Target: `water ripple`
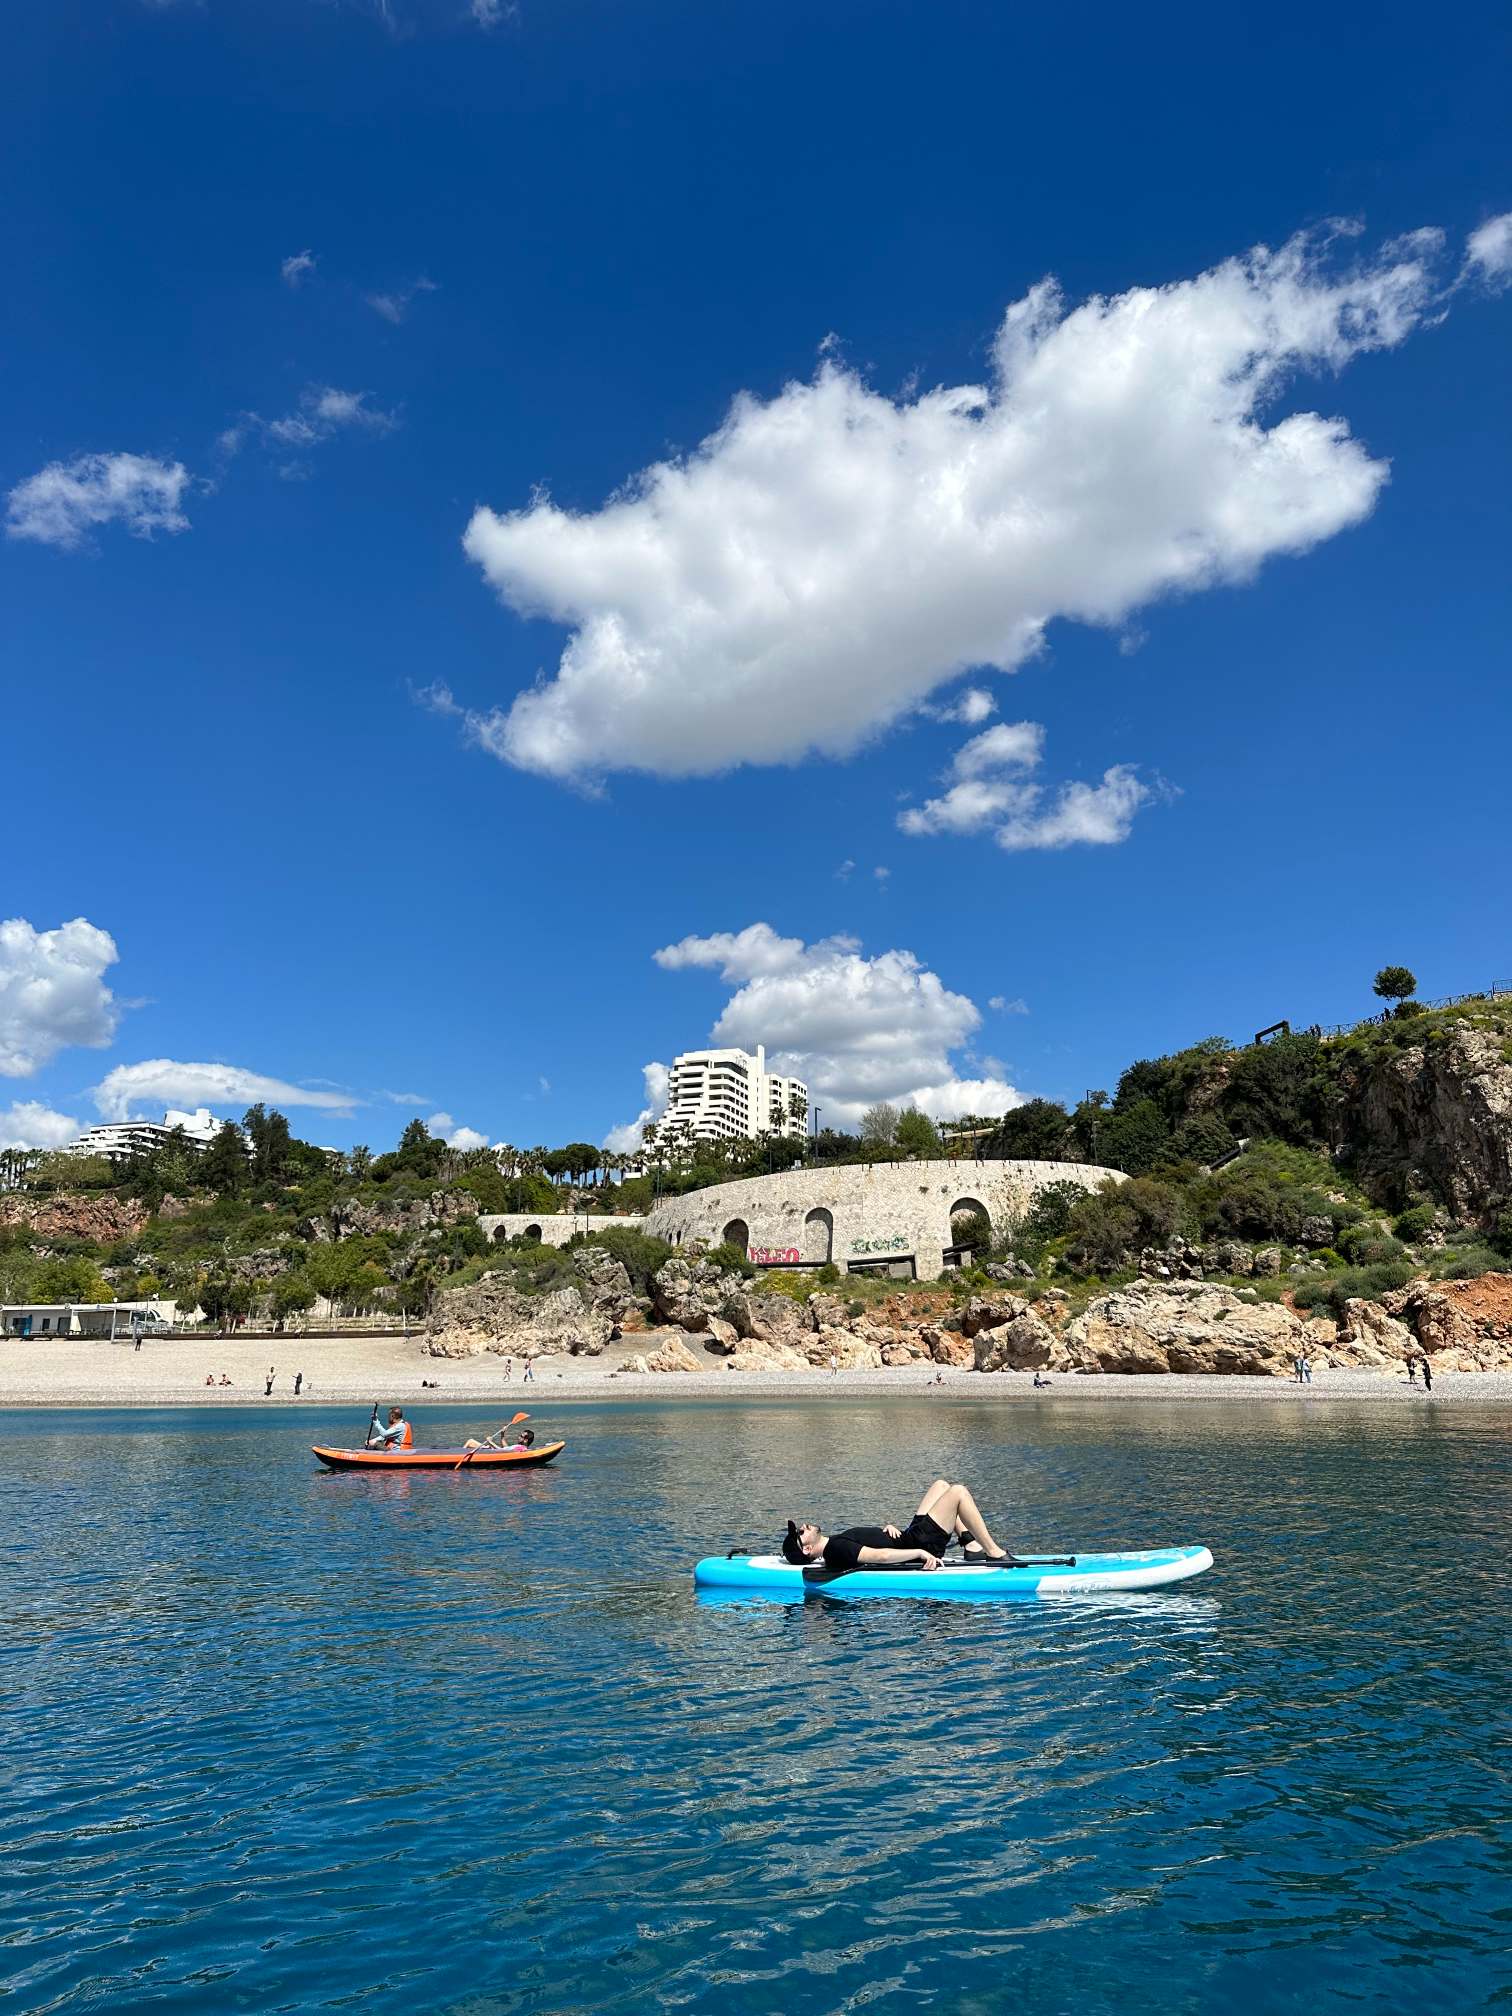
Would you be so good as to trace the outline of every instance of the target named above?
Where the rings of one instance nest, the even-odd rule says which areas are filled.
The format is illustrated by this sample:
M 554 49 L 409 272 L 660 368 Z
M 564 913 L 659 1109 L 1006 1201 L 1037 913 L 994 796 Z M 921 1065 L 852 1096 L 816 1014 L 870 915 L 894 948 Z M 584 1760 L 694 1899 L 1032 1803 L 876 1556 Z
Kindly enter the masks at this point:
M 1341 1409 L 1264 1421 L 1230 1404 L 1014 1410 L 940 1401 L 564 1409 L 570 1451 L 559 1469 L 520 1477 L 328 1478 L 310 1467 L 311 1413 L 25 1418 L 0 1443 L 0 1551 L 7 1611 L 0 1680 L 8 1759 L 0 1885 L 0 2001 L 36 2013 L 129 2007 L 570 2016 L 570 2012 L 928 2010 L 1120 2011 L 1479 2008 L 1512 1998 L 1507 1673 L 1510 1421 L 1488 1411 Z M 1220 1566 L 1198 1589 L 1037 1604 L 702 1603 L 688 1586 L 697 1553 L 767 1538 L 789 1513 L 818 1509 L 840 1521 L 907 1513 L 896 1479 L 967 1475 L 1011 1542 L 1036 1547 L 1206 1540 Z

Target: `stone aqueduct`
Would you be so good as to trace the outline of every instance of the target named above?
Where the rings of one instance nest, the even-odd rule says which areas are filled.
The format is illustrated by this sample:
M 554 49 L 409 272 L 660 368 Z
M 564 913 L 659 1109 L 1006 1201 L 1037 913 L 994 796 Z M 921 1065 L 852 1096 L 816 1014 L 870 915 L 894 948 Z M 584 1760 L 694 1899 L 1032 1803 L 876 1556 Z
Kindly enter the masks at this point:
M 1090 1165 L 1032 1161 L 890 1163 L 802 1169 L 730 1183 L 659 1202 L 644 1220 L 644 1230 L 675 1245 L 726 1241 L 744 1248 L 759 1266 L 815 1266 L 831 1260 L 842 1272 L 882 1272 L 933 1280 L 946 1270 L 959 1248 L 963 1221 L 982 1213 L 998 1237 L 1030 1207 L 1037 1193 L 1066 1182 L 1088 1191 L 1125 1179 L 1122 1172 Z

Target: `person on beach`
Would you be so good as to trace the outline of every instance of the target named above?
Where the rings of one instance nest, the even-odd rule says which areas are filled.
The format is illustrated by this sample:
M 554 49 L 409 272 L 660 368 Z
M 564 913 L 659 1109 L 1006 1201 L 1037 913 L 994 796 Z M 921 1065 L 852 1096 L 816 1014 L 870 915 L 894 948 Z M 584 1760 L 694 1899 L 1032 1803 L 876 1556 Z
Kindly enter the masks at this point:
M 413 1447 L 413 1435 L 411 1426 L 405 1418 L 401 1406 L 392 1406 L 389 1411 L 387 1425 L 374 1425 L 368 1439 L 367 1447 L 388 1449 L 396 1447 L 405 1449 Z
M 1405 1361 L 1409 1386 L 1416 1386 L 1417 1361 L 1414 1354 L 1409 1352 Z
M 512 1381 L 512 1370 L 513 1362 L 512 1357 L 507 1357 L 505 1362 L 504 1377 L 506 1383 Z
M 1419 1356 L 1424 1389 L 1431 1392 L 1432 1388 L 1432 1375 L 1428 1356 L 1424 1353 Z
M 526 1361 L 524 1368 L 522 1383 L 534 1383 L 535 1379 L 534 1365 L 532 1361 Z
M 273 1388 L 274 1380 L 276 1375 L 275 1368 L 270 1366 L 266 1376 L 265 1389 L 265 1397 L 270 1397 Z
M 218 1383 L 220 1387 L 229 1387 L 233 1385 L 227 1373 L 223 1371 Z
M 304 1376 L 302 1371 L 298 1371 L 295 1376 L 294 1385 L 294 1393 L 295 1397 L 300 1397 Z
M 207 1387 L 214 1387 L 216 1383 L 215 1375 L 212 1373 L 208 1373 L 204 1382 Z
M 800 1566 L 822 1561 L 832 1570 L 845 1571 L 862 1567 L 939 1569 L 946 1548 L 954 1538 L 977 1543 L 977 1551 L 968 1553 L 967 1559 L 1007 1560 L 1007 1552 L 994 1540 L 967 1486 L 936 1479 L 928 1488 L 908 1526 L 854 1527 L 829 1536 L 815 1520 L 789 1521 L 780 1550 L 787 1561 Z

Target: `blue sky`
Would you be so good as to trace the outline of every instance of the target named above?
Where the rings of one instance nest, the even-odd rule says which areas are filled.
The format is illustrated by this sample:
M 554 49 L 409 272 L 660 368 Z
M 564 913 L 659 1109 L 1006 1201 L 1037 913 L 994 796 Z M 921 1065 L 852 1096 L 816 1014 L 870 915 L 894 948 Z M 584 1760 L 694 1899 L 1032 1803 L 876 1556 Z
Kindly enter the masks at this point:
M 642 1069 L 719 1033 L 788 1053 L 837 1121 L 879 1095 L 977 1111 L 1112 1083 L 1124 1063 L 1204 1036 L 1365 1012 L 1376 967 L 1405 960 L 1431 996 L 1512 977 L 1505 923 L 1512 153 L 1504 102 L 1511 31 L 1501 10 L 1103 10 L 1073 18 L 952 0 L 735 10 L 688 4 L 65 0 L 15 23 L 0 98 L 7 187 L 0 576 L 9 811 L 0 933 L 0 1135 L 43 1142 L 104 1112 L 242 1108 L 265 1081 L 308 1136 L 385 1145 L 414 1110 L 473 1140 L 601 1139 L 647 1106 Z

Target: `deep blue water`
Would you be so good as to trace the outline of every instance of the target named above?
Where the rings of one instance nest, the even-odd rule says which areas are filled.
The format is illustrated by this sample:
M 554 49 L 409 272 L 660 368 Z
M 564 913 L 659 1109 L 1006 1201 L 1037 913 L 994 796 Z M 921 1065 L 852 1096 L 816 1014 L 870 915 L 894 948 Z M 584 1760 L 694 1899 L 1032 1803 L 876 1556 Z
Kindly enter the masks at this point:
M 536 1474 L 333 1478 L 316 1470 L 310 1439 L 350 1439 L 354 1423 L 320 1411 L 9 1416 L 0 1446 L 4 1855 L 0 1855 L 0 2007 L 418 2012 L 845 2011 L 1479 2010 L 1512 2003 L 1508 1623 L 1512 1416 L 1403 1396 L 1401 1405 L 1240 1408 L 1217 1403 L 984 1404 L 945 1399 L 541 1409 L 536 1426 L 569 1436 L 559 1467 Z M 1207 1541 L 1218 1568 L 1177 1591 L 1049 1604 L 802 1603 L 738 1608 L 696 1601 L 688 1573 L 698 1553 L 769 1540 L 789 1509 L 843 1523 L 905 1514 L 935 1472 L 970 1480 L 1007 1541 L 1030 1547 Z M 419 1418 L 451 1441 L 480 1417 L 440 1408 Z

